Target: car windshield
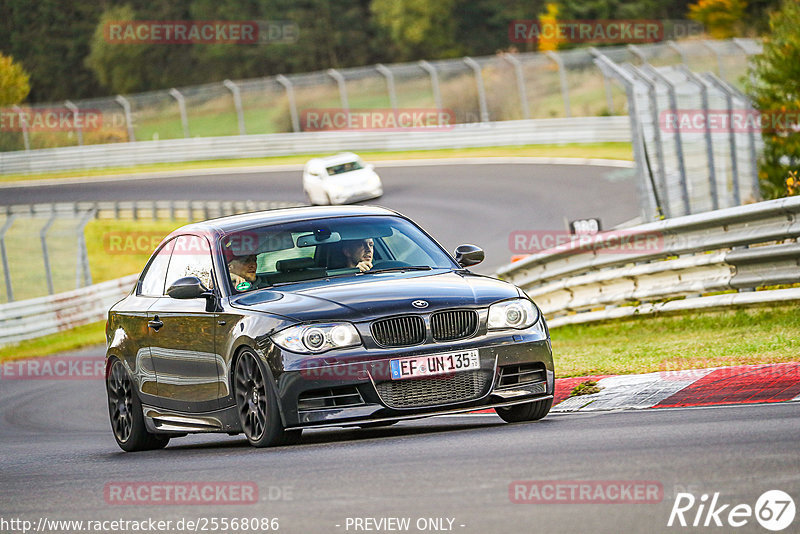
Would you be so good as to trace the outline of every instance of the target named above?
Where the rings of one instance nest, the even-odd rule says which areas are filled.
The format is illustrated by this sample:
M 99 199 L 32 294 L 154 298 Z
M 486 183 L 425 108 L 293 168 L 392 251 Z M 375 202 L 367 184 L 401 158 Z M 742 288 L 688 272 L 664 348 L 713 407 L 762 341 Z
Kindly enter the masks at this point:
M 415 225 L 403 218 L 391 216 L 366 216 L 321 219 L 261 227 L 229 234 L 222 238 L 221 246 L 229 272 L 230 288 L 234 294 L 277 285 L 333 277 L 348 277 L 413 270 L 450 269 L 459 268 L 444 251 Z
M 357 170 L 363 169 L 362 164 L 356 160 L 357 161 L 348 162 L 336 165 L 330 166 L 326 168 L 328 175 L 331 176 L 337 175 Z

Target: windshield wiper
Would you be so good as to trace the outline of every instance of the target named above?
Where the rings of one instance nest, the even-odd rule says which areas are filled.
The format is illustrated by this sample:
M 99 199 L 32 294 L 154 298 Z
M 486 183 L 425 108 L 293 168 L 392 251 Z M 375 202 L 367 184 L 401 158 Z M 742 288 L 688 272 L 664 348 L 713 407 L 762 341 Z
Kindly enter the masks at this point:
M 382 269 L 370 270 L 360 273 L 355 274 L 371 274 L 388 272 L 399 271 L 425 271 L 432 270 L 432 267 L 428 266 L 398 266 L 396 267 L 391 267 Z

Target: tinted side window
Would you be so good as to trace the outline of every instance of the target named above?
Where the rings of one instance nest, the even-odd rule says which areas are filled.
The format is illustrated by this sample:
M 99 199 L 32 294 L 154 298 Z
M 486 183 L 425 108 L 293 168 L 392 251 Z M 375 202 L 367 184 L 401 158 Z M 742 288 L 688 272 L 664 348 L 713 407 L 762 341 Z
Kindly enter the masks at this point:
M 167 243 L 158 251 L 148 267 L 141 283 L 139 295 L 150 296 L 159 297 L 165 295 L 165 280 L 168 267 L 175 240 L 173 239 Z
M 165 287 L 169 288 L 176 280 L 188 276 L 197 276 L 207 288 L 213 289 L 213 278 L 212 259 L 208 242 L 205 238 L 196 236 L 186 235 L 177 238 L 167 274 Z

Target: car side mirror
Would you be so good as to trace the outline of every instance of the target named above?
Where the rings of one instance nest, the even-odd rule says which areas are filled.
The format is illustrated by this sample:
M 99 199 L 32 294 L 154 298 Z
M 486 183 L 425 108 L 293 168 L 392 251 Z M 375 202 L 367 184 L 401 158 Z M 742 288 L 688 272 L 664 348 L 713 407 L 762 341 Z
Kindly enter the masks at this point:
M 454 255 L 457 263 L 463 267 L 467 267 L 479 264 L 485 259 L 485 252 L 480 248 L 471 244 L 463 244 L 456 247 Z
M 205 287 L 201 280 L 197 277 L 193 276 L 187 276 L 177 280 L 168 288 L 167 293 L 169 297 L 176 299 L 194 299 L 209 296 L 211 293 L 209 289 Z

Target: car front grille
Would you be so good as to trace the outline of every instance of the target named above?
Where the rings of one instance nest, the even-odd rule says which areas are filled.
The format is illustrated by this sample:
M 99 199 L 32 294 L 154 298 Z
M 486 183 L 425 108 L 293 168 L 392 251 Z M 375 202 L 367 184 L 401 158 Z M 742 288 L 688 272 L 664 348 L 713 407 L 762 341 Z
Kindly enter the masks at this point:
M 407 316 L 396 317 L 375 321 L 371 326 L 372 335 L 377 344 L 386 347 L 399 347 L 415 345 L 423 342 L 425 338 L 425 327 L 424 322 L 420 316 L 409 315 Z
M 414 408 L 468 401 L 481 397 L 486 391 L 491 374 L 485 371 L 475 371 L 457 372 L 452 374 L 423 378 L 399 380 L 380 383 L 376 385 L 378 393 L 387 406 L 391 408 Z
M 546 381 L 546 370 L 544 364 L 538 362 L 534 363 L 529 363 L 505 366 L 501 367 L 500 377 L 498 383 L 497 388 L 512 387 L 516 385 Z
M 475 332 L 478 322 L 478 316 L 476 312 L 472 310 L 452 310 L 434 313 L 431 317 L 431 326 L 433 338 L 437 341 L 450 341 L 457 340 L 469 337 Z

